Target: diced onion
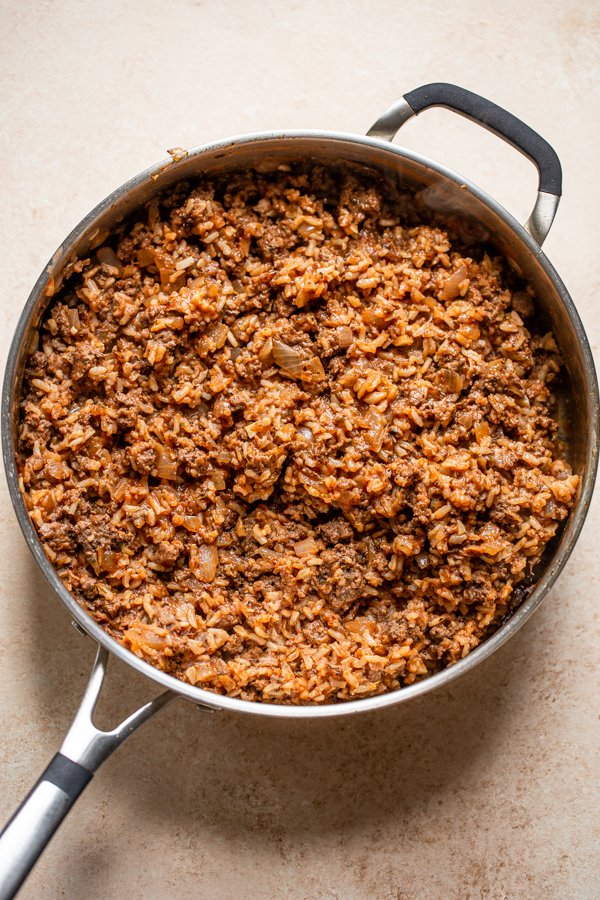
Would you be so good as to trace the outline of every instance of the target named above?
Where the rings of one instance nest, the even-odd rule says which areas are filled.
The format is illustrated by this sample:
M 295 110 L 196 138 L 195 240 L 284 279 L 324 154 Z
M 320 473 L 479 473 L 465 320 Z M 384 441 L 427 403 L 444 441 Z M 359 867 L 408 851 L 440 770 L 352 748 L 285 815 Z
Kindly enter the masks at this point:
M 365 437 L 371 449 L 375 452 L 379 452 L 382 446 L 385 434 L 386 419 L 378 412 L 375 409 L 371 408 L 365 418 L 368 425 L 368 429 Z
M 182 519 L 181 523 L 185 529 L 193 533 L 198 533 L 203 526 L 203 520 L 198 516 L 182 516 L 181 519 Z
M 299 376 L 301 373 L 301 358 L 299 353 L 295 350 L 282 342 L 278 340 L 272 340 L 272 353 L 275 363 L 287 373 L 293 376 Z
M 190 558 L 190 567 L 193 573 L 198 580 L 205 583 L 209 583 L 214 580 L 219 560 L 218 551 L 214 545 L 201 544 Z
M 303 381 L 322 381 L 325 377 L 325 372 L 321 361 L 319 357 L 313 357 L 303 364 L 301 376 Z
M 97 257 L 100 263 L 106 264 L 120 271 L 121 265 L 113 249 L 107 246 L 102 246 L 97 251 Z
M 153 253 L 149 250 L 145 248 L 137 250 L 137 261 L 138 265 L 143 266 L 155 265 L 155 259 Z
M 273 342 L 269 337 L 259 352 L 258 357 L 262 364 L 266 366 L 270 366 L 273 361 Z
M 45 464 L 45 473 L 47 478 L 53 481 L 58 482 L 64 481 L 69 477 L 70 471 L 64 462 L 49 458 Z
M 225 489 L 226 485 L 226 480 L 224 474 L 219 470 L 217 470 L 212 473 L 211 478 L 212 481 L 216 490 L 220 491 Z
M 339 326 L 337 330 L 337 337 L 338 345 L 342 348 L 348 348 L 352 344 L 353 340 L 353 334 L 351 329 L 347 326 Z
M 157 454 L 156 459 L 156 465 L 157 477 L 170 480 L 177 478 L 177 462 L 162 445 L 157 445 L 156 450 Z
M 482 422 L 475 425 L 474 429 L 475 437 L 477 442 L 481 442 L 485 437 L 489 436 L 490 432 L 489 426 L 487 422 Z
M 468 276 L 468 271 L 466 265 L 463 264 L 452 274 L 446 279 L 440 293 L 441 300 L 450 300 L 456 298 L 460 292 L 460 285 Z
M 446 368 L 440 369 L 441 381 L 441 385 L 446 393 L 460 393 L 464 385 L 464 377 L 452 369 Z
M 317 546 L 313 538 L 309 537 L 293 544 L 294 550 L 297 556 L 302 557 L 314 556 L 316 554 Z
M 313 433 L 309 427 L 305 426 L 300 426 L 297 430 L 297 435 L 307 441 L 313 441 L 314 437 Z

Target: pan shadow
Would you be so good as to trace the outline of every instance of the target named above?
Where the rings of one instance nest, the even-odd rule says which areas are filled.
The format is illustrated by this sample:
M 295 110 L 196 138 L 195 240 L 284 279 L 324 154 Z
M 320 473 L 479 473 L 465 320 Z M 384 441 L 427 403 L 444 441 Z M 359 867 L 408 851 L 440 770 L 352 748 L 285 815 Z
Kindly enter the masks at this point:
M 274 720 L 220 712 L 203 712 L 182 699 L 171 705 L 132 736 L 99 773 L 106 793 L 165 836 L 186 833 L 201 835 L 205 831 L 235 843 L 242 840 L 258 851 L 266 841 L 284 846 L 309 836 L 326 841 L 352 824 L 372 836 L 383 831 L 401 809 L 405 823 L 417 809 L 439 811 L 450 798 L 457 782 L 463 783 L 493 761 L 513 705 L 522 705 L 520 694 L 526 694 L 529 666 L 542 630 L 530 622 L 492 657 L 448 687 L 397 707 L 337 720 Z M 95 652 L 95 644 L 68 627 L 68 616 L 30 561 L 28 600 L 35 608 L 34 656 L 45 659 L 45 666 L 26 665 L 29 693 L 60 744 L 81 696 Z M 118 661 L 112 660 L 99 708 L 98 725 L 109 727 L 157 692 L 156 686 Z M 103 865 L 119 847 L 102 841 L 81 860 L 70 858 L 71 884 L 88 889 L 95 870 L 101 880 Z M 544 616 L 543 606 L 535 621 Z
M 126 743 L 100 777 L 110 779 L 113 790 L 131 792 L 131 760 L 143 758 L 145 772 L 137 799 L 145 816 L 172 816 L 178 824 L 210 818 L 211 824 L 242 831 L 264 827 L 293 832 L 335 829 L 349 818 L 378 818 L 401 803 L 405 810 L 447 787 L 491 747 L 523 679 L 522 663 L 531 655 L 537 629 L 528 626 L 483 664 L 448 687 L 398 707 L 337 720 L 279 720 L 197 710 L 192 703 L 181 700 L 161 713 Z M 67 628 L 68 617 L 32 566 L 35 589 L 29 593 L 36 605 L 39 629 L 35 643 L 48 666 L 27 668 L 31 692 L 44 711 L 55 719 L 58 739 L 66 731 L 86 681 L 96 645 Z M 110 726 L 158 691 L 145 679 L 117 660 L 112 660 L 96 719 L 103 728 Z M 520 678 L 511 678 L 516 658 L 521 665 Z

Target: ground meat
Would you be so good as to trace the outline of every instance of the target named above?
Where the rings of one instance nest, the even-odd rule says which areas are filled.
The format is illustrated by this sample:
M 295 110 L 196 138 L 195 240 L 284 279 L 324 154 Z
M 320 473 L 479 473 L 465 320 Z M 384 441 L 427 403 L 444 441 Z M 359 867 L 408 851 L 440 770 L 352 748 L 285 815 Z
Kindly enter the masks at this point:
M 317 532 L 327 542 L 335 545 L 351 539 L 353 535 L 353 530 L 347 521 L 342 518 L 336 518 L 329 522 L 323 524 L 318 527 Z
M 171 570 L 174 566 L 184 549 L 184 544 L 179 540 L 169 542 L 163 540 L 158 545 L 155 551 L 154 556 L 155 562 L 165 571 Z
M 131 465 L 134 470 L 142 474 L 148 474 L 155 468 L 156 460 L 156 450 L 150 442 L 141 441 L 131 447 Z
M 319 703 L 363 697 L 402 687 L 458 661 L 487 637 L 528 591 L 533 568 L 571 507 L 578 485 L 558 445 L 552 390 L 561 368 L 554 337 L 537 330 L 536 297 L 503 263 L 480 248 L 466 247 L 466 229 L 421 221 L 417 205 L 366 168 L 296 166 L 177 186 L 119 227 L 74 273 L 48 307 L 25 369 L 19 428 L 19 464 L 26 504 L 48 555 L 73 597 L 117 640 L 146 661 L 190 683 L 242 699 L 284 703 Z

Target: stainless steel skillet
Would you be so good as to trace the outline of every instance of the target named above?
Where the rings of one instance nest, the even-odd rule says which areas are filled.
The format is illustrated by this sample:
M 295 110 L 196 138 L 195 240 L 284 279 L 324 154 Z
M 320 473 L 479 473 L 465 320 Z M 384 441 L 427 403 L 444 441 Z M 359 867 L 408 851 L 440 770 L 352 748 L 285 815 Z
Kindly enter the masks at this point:
M 309 718 L 348 715 L 398 704 L 442 686 L 477 665 L 513 635 L 539 605 L 571 554 L 587 513 L 596 473 L 599 439 L 598 386 L 589 344 L 571 297 L 540 248 L 553 222 L 561 191 L 561 167 L 555 152 L 540 136 L 510 114 L 477 95 L 452 85 L 434 84 L 415 89 L 386 111 L 365 136 L 331 132 L 293 131 L 247 135 L 200 147 L 140 174 L 108 196 L 65 240 L 36 282 L 18 323 L 7 362 L 2 399 L 3 455 L 11 498 L 22 532 L 43 575 L 65 605 L 78 628 L 98 643 L 98 653 L 86 692 L 60 750 L 0 836 L 0 898 L 12 898 L 59 824 L 101 763 L 140 725 L 177 695 L 214 710 L 287 718 Z M 562 419 L 572 464 L 581 481 L 577 502 L 560 536 L 552 544 L 528 596 L 491 638 L 455 666 L 398 691 L 363 700 L 318 706 L 278 706 L 224 697 L 184 683 L 148 665 L 109 637 L 65 589 L 45 554 L 27 513 L 20 490 L 16 462 L 16 430 L 23 365 L 32 340 L 51 295 L 58 290 L 71 263 L 101 242 L 115 224 L 159 192 L 178 181 L 205 174 L 271 165 L 293 159 L 309 159 L 325 163 L 342 160 L 366 164 L 381 170 L 387 178 L 417 192 L 420 205 L 435 214 L 459 219 L 484 242 L 493 244 L 534 287 L 540 302 L 540 313 L 554 330 L 567 370 Z M 445 106 L 476 121 L 516 147 L 536 164 L 539 172 L 539 189 L 532 215 L 524 227 L 488 195 L 456 173 L 427 158 L 391 144 L 397 131 L 406 120 L 432 106 Z M 92 723 L 110 652 L 160 685 L 165 690 L 110 732 L 99 731 Z

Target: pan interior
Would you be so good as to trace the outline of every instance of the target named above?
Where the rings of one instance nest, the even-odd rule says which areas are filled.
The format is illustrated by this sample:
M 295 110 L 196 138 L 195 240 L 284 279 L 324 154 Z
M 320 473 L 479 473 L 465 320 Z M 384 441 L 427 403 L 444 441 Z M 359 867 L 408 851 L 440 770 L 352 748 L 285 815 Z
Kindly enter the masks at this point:
M 503 209 L 458 176 L 417 156 L 371 139 L 327 134 L 291 133 L 252 136 L 193 151 L 176 163 L 168 163 L 146 172 L 113 193 L 74 230 L 59 248 L 37 282 L 18 325 L 7 368 L 3 396 L 3 432 L 4 456 L 13 503 L 30 548 L 47 579 L 83 627 L 104 645 L 150 677 L 195 700 L 214 707 L 242 708 L 246 712 L 289 715 L 342 714 L 398 702 L 442 684 L 489 654 L 517 628 L 536 607 L 557 576 L 570 553 L 585 518 L 595 475 L 598 438 L 598 401 L 595 374 L 585 334 L 569 296 L 540 250 Z M 559 420 L 570 463 L 581 477 L 580 498 L 560 534 L 551 542 L 536 576 L 538 587 L 501 629 L 460 663 L 414 685 L 386 695 L 324 707 L 276 707 L 218 696 L 182 683 L 139 660 L 102 631 L 65 590 L 46 557 L 30 521 L 19 490 L 15 459 L 16 424 L 23 365 L 45 308 L 73 262 L 101 243 L 114 226 L 170 185 L 202 175 L 219 174 L 251 168 L 267 169 L 298 160 L 326 163 L 352 162 L 380 169 L 392 190 L 414 191 L 421 205 L 439 220 L 461 219 L 473 243 L 491 247 L 505 257 L 518 275 L 533 285 L 538 299 L 540 317 L 553 331 L 566 366 L 559 397 Z

